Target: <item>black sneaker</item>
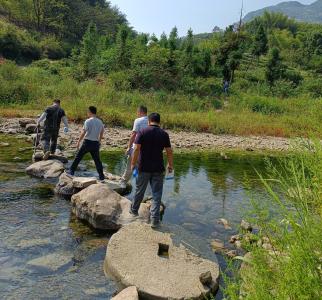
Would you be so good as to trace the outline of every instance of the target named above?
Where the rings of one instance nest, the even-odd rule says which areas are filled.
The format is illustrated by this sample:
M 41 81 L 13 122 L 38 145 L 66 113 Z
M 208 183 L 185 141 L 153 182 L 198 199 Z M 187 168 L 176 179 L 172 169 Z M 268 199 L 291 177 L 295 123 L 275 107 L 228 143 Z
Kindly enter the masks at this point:
M 161 223 L 159 222 L 161 221 L 157 220 L 152 219 L 151 222 L 151 228 L 155 229 L 159 228 Z
M 69 177 L 71 178 L 74 177 L 74 172 L 70 170 L 65 170 L 65 174 Z
M 130 209 L 129 213 L 130 213 L 131 216 L 135 217 L 139 217 L 139 214 L 134 212 Z

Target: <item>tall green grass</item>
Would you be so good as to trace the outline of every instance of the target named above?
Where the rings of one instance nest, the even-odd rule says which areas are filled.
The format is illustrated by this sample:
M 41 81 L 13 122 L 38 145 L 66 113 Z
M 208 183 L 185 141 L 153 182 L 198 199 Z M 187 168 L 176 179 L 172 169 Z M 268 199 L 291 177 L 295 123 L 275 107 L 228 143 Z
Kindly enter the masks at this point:
M 228 98 L 222 97 L 199 97 L 195 95 L 183 94 L 182 92 L 172 93 L 162 91 L 116 90 L 111 78 L 105 77 L 79 82 L 70 77 L 68 67 L 57 67 L 55 62 L 46 61 L 46 67 L 32 66 L 22 68 L 8 62 L 0 67 L 0 115 L 9 117 L 18 116 L 34 116 L 40 113 L 54 98 L 60 98 L 63 102 L 63 106 L 70 118 L 76 120 L 83 120 L 86 115 L 86 108 L 90 105 L 97 105 L 100 115 L 107 124 L 130 127 L 135 116 L 135 112 L 138 105 L 143 104 L 147 105 L 150 111 L 157 111 L 161 113 L 163 125 L 167 128 L 180 129 L 221 134 L 252 135 L 265 135 L 287 137 L 316 135 L 314 136 L 322 137 L 322 99 L 312 99 L 305 95 L 293 98 L 282 99 L 270 96 L 261 96 L 255 93 L 237 91 Z
M 253 300 L 280 299 L 304 299 L 317 300 L 322 298 L 322 175 L 322 151 L 320 142 L 313 145 L 307 145 L 307 151 L 293 155 L 288 158 L 281 158 L 278 166 L 268 163 L 268 173 L 264 175 L 259 175 L 260 179 L 266 190 L 266 196 L 252 200 L 253 208 L 251 221 L 258 226 L 259 230 L 258 236 L 272 245 L 273 250 L 268 251 L 256 244 L 245 244 L 251 254 L 250 259 L 245 261 L 241 270 L 234 270 L 235 276 L 231 279 L 226 278 L 226 285 L 224 292 L 227 299 L 249 299 Z

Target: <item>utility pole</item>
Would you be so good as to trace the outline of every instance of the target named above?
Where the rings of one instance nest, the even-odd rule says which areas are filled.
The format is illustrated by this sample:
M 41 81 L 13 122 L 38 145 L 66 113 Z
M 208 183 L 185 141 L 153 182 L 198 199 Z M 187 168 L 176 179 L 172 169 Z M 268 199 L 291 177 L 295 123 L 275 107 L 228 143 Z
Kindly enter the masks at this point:
M 241 7 L 240 15 L 240 19 L 238 29 L 238 33 L 240 30 L 242 25 L 243 15 L 244 4 L 244 0 L 242 0 Z

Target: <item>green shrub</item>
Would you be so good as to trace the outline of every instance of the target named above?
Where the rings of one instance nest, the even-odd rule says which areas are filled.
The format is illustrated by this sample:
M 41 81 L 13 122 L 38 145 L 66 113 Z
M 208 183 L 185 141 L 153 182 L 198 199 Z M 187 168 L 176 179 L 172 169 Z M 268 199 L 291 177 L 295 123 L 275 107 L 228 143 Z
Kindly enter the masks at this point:
M 120 71 L 118 72 L 113 72 L 109 74 L 108 78 L 109 82 L 115 90 L 120 91 L 126 91 L 131 89 L 130 73 L 124 71 Z
M 281 114 L 285 113 L 285 108 L 280 104 L 278 100 L 274 99 L 256 98 L 254 98 L 254 99 L 250 101 L 250 106 L 252 111 L 254 112 L 261 113 L 267 115 L 277 114 Z
M 273 95 L 278 97 L 285 98 L 289 97 L 294 96 L 297 94 L 296 86 L 292 81 L 286 80 L 276 80 L 274 84 L 271 89 L 271 91 Z
M 8 24 L 0 20 L 0 54 L 4 57 L 13 60 L 17 60 L 21 59 L 26 60 L 32 60 L 39 59 L 41 54 L 39 45 L 33 37 L 26 31 L 24 31 L 14 26 L 15 25 Z
M 305 85 L 304 83 L 303 90 L 308 93 L 309 93 L 310 96 L 314 98 L 321 98 L 322 96 L 322 78 L 315 78 L 317 79 L 309 78 L 311 79 L 306 80 Z
M 66 53 L 62 45 L 61 44 L 56 38 L 52 37 L 47 37 L 40 42 L 40 46 L 42 50 L 42 53 L 45 58 L 52 59 L 60 59 L 66 56 Z

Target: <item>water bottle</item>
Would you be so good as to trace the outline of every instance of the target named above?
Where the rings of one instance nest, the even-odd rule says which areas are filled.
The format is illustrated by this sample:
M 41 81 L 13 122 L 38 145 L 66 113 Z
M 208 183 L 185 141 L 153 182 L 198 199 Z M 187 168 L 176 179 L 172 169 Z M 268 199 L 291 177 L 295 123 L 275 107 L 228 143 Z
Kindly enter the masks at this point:
M 170 180 L 174 179 L 174 171 L 173 169 L 170 173 L 169 171 L 168 168 L 165 176 L 165 180 Z
M 138 177 L 138 169 L 137 168 L 138 167 L 134 168 L 133 173 L 133 177 L 136 178 Z

